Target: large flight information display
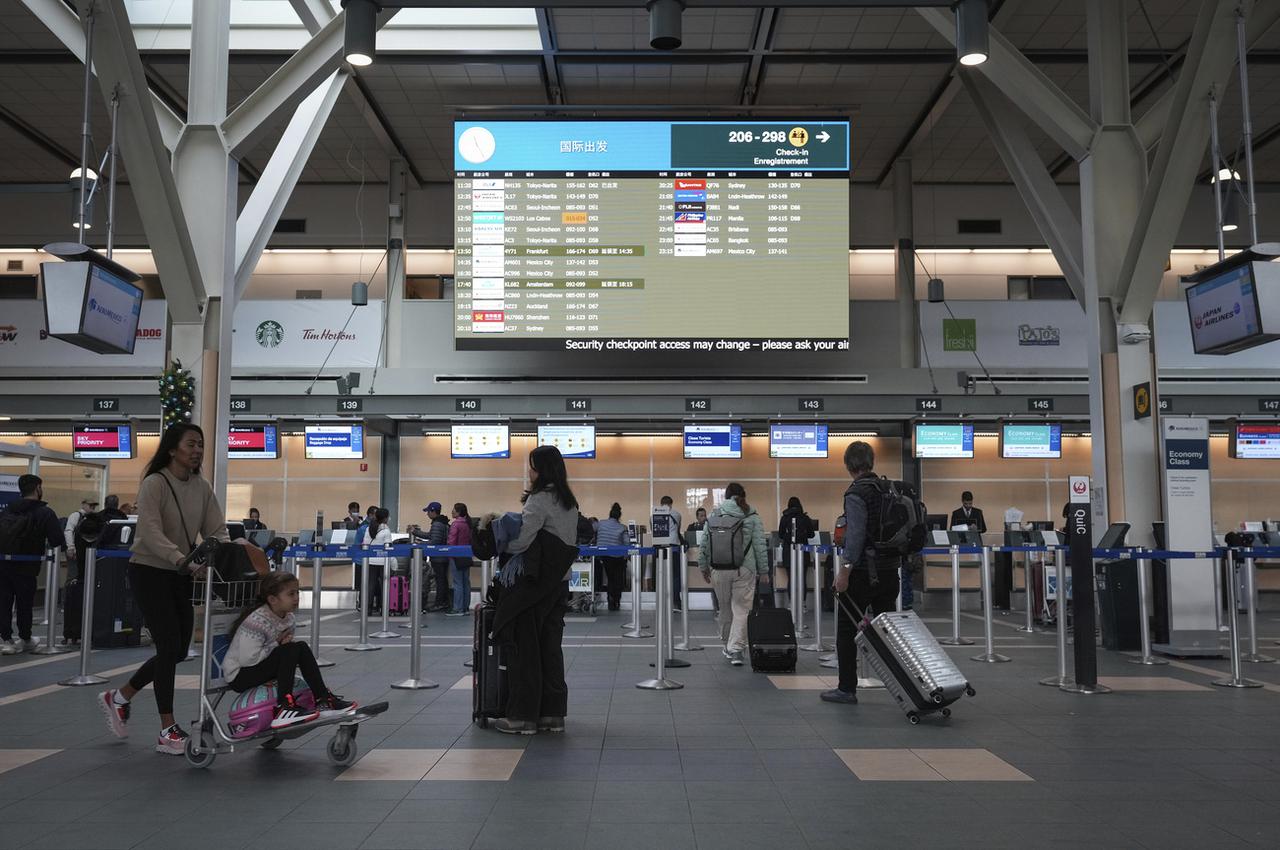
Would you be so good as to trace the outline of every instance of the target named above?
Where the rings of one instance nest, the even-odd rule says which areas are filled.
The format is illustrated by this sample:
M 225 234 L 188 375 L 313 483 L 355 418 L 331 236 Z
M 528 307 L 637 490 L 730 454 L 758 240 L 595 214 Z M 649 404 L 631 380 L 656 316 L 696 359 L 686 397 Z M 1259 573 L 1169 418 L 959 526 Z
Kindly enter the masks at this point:
M 464 121 L 455 123 L 455 345 L 458 350 L 672 351 L 848 351 L 848 285 L 850 128 L 848 120 L 748 120 L 732 121 Z

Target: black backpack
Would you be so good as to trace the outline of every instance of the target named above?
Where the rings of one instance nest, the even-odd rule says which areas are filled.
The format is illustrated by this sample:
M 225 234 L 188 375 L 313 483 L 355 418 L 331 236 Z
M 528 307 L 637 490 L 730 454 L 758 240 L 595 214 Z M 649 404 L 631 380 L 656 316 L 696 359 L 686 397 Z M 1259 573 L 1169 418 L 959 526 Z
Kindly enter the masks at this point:
M 44 551 L 44 536 L 36 519 L 37 511 L 28 511 L 20 514 L 6 509 L 0 515 L 0 553 L 12 555 L 42 555 Z
M 927 544 L 926 508 L 914 486 L 904 481 L 893 481 L 884 477 L 865 477 L 850 485 L 850 491 L 863 490 L 862 496 L 868 505 L 868 543 L 877 554 L 903 556 L 919 553 Z M 866 490 L 875 490 L 875 501 L 867 498 Z M 878 514 L 871 516 L 875 510 L 878 503 Z
M 104 512 L 99 511 L 83 515 L 75 530 L 74 535 L 77 545 L 88 547 L 97 547 L 100 543 L 107 526 L 107 518 Z

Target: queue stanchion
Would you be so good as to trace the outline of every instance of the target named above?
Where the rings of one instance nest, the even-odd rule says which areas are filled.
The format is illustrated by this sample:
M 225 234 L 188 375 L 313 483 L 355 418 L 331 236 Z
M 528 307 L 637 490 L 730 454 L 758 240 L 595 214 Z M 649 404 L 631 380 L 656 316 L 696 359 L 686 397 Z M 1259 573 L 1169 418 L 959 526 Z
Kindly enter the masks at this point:
M 838 654 L 833 651 L 828 654 L 819 657 L 820 667 L 827 669 L 838 669 Z M 838 633 L 840 610 L 835 598 L 835 591 L 833 586 L 832 591 L 833 596 L 832 615 L 832 629 L 831 633 L 834 640 Z M 840 553 L 833 548 L 831 552 L 833 567 L 838 567 Z
M 1243 677 L 1241 666 L 1241 655 L 1239 645 L 1238 589 L 1234 551 L 1228 548 L 1223 559 L 1226 574 L 1224 580 L 1229 605 L 1227 623 L 1229 633 L 1231 674 L 1230 678 L 1212 681 L 1215 686 L 1231 688 L 1262 688 L 1262 683 Z
M 92 631 L 97 552 L 96 548 L 90 547 L 86 550 L 84 574 L 81 579 L 83 587 L 81 646 L 79 675 L 60 681 L 59 685 L 72 687 L 96 685 L 106 683 L 108 679 L 88 673 L 90 654 L 92 650 Z
M 661 560 L 656 560 L 655 565 L 655 630 L 656 634 L 655 677 L 636 684 L 636 688 L 650 690 L 669 690 L 682 689 L 684 685 L 666 677 L 666 669 L 670 653 L 668 646 L 669 633 L 671 625 L 670 570 L 662 568 Z
M 296 580 L 300 575 L 300 571 L 297 558 L 294 556 L 285 557 L 285 571 L 292 575 L 293 575 Z
M 1142 654 L 1140 658 L 1130 659 L 1130 663 L 1148 666 L 1163 666 L 1169 664 L 1169 660 L 1152 655 L 1150 635 L 1150 601 L 1147 588 L 1149 577 L 1150 558 L 1143 549 L 1138 549 L 1135 553 L 1135 558 L 1137 565 L 1137 575 L 1140 615 L 1140 633 Z
M 421 606 L 423 567 L 423 554 L 420 548 L 415 547 L 412 552 L 411 563 L 410 633 L 412 642 L 410 646 L 410 678 L 389 685 L 394 689 L 416 690 L 437 688 L 439 684 L 433 680 L 421 678 Z
M 665 617 L 666 628 L 664 634 L 665 658 L 664 667 L 668 669 L 690 667 L 691 663 L 675 656 L 674 651 L 673 583 L 670 579 L 673 562 L 670 546 L 656 547 L 655 554 L 655 570 L 664 570 L 668 576 L 666 595 L 661 597 L 657 600 L 660 605 L 665 601 L 666 608 Z
M 1016 630 L 1033 635 L 1036 631 L 1034 621 L 1034 615 L 1033 568 L 1031 552 L 1024 552 L 1024 574 L 1025 624 Z
M 47 627 L 45 644 L 35 650 L 33 654 L 42 655 L 52 655 L 63 654 L 73 650 L 69 645 L 59 645 L 56 640 L 57 610 L 57 600 L 58 556 L 57 550 L 48 547 L 45 554 L 45 560 L 48 565 L 46 581 L 45 598 L 46 623 Z
M 642 582 L 641 549 L 637 547 L 631 551 L 631 577 L 632 581 L 631 596 L 633 613 L 632 622 L 623 628 L 630 629 L 621 635 L 626 638 L 639 639 L 652 637 L 654 633 L 646 632 L 641 624 Z M 656 627 L 656 614 L 655 616 L 655 629 Z
M 1056 617 L 1056 630 L 1058 665 L 1058 675 L 1040 679 L 1040 685 L 1060 688 L 1074 685 L 1074 678 L 1067 674 L 1067 642 L 1066 638 L 1067 602 L 1067 584 L 1065 572 L 1065 562 L 1064 549 L 1059 547 L 1054 550 L 1057 610 Z
M 368 612 L 370 601 L 369 592 L 370 588 L 369 573 L 369 558 L 366 554 L 362 559 L 362 568 L 360 592 L 360 601 L 359 638 L 357 643 L 343 648 L 347 651 L 372 651 L 381 650 L 380 646 L 369 643 L 368 624 Z M 384 617 L 389 605 L 389 597 L 383 596 L 383 607 Z M 390 572 L 384 567 L 384 575 Z
M 974 640 L 960 636 L 960 579 L 959 546 L 951 546 L 950 551 L 952 570 L 952 637 L 939 639 L 939 644 L 947 646 L 964 646 L 973 645 Z
M 991 561 L 991 548 L 983 546 L 981 552 L 981 587 L 983 610 L 985 652 L 971 657 L 971 660 L 988 663 L 1002 663 L 1011 662 L 1011 657 L 994 652 L 993 626 L 992 574 Z
M 312 584 L 310 630 L 309 638 L 312 644 L 316 665 L 322 668 L 334 666 L 335 662 L 322 658 L 320 643 L 321 604 L 322 590 L 322 558 L 317 554 L 312 560 Z
M 821 623 L 822 616 L 821 597 L 823 579 L 820 554 L 818 547 L 813 547 L 811 552 L 813 560 L 813 568 L 815 600 L 813 623 L 813 631 L 814 643 L 800 647 L 801 650 L 815 652 L 824 652 L 831 651 L 833 647 L 829 644 L 825 643 L 823 639 Z
M 1278 659 L 1258 652 L 1257 627 L 1257 605 L 1256 566 L 1254 556 L 1250 555 L 1245 558 L 1244 564 L 1247 599 L 1247 607 L 1249 652 L 1242 656 L 1242 661 L 1249 663 L 1275 663 Z
M 682 640 L 673 647 L 679 651 L 701 651 L 705 648 L 691 636 L 689 623 L 690 595 L 688 572 L 686 565 L 686 560 L 681 558 L 681 569 L 685 569 L 685 573 L 682 577 L 682 609 L 681 616 Z
M 794 541 L 791 545 L 791 554 L 789 574 L 789 584 L 790 604 L 795 634 L 797 638 L 807 635 L 803 613 L 805 593 L 805 579 L 802 558 L 801 544 Z M 793 520 L 793 542 L 795 539 L 795 520 Z
M 382 593 L 381 627 L 379 631 L 373 633 L 369 637 L 380 639 L 396 639 L 401 635 L 390 628 L 390 588 L 391 568 L 387 562 L 388 558 L 384 558 L 382 577 L 383 586 Z M 368 561 L 366 557 L 364 564 L 366 573 Z M 362 590 L 362 599 L 365 598 L 363 588 Z

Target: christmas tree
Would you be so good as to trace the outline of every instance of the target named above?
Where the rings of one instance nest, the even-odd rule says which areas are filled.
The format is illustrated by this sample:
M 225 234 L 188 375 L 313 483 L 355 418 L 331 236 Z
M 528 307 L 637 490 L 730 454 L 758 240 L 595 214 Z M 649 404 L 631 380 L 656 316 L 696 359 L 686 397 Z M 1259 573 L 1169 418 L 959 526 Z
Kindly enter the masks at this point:
M 176 424 L 190 422 L 193 415 L 195 399 L 195 381 L 191 374 L 190 370 L 184 369 L 180 361 L 175 358 L 159 379 L 159 389 L 162 406 L 163 426 L 166 429 Z

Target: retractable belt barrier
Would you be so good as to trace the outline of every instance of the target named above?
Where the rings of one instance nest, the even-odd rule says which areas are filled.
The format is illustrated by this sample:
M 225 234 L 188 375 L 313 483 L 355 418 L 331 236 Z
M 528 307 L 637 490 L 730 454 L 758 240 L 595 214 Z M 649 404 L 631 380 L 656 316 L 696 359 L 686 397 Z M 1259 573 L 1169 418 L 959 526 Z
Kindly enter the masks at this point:
M 85 551 L 84 570 L 81 577 L 82 597 L 80 667 L 78 675 L 59 681 L 59 685 L 76 687 L 102 684 L 108 681 L 106 678 L 89 673 L 89 661 L 92 648 L 93 622 L 97 564 L 98 560 L 113 559 L 129 560 L 132 556 L 131 551 L 122 549 L 98 549 L 89 546 Z M 57 618 L 50 616 L 51 621 Z

